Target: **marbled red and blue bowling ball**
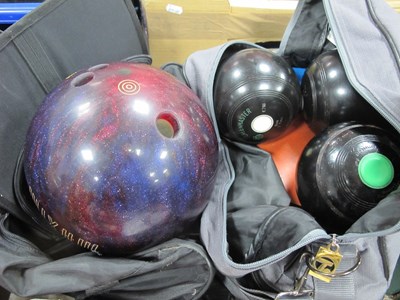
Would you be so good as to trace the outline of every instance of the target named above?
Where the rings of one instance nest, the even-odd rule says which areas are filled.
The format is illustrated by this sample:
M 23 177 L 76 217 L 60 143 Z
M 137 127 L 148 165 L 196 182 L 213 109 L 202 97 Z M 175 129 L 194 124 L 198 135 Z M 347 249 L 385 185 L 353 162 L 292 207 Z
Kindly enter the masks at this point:
M 218 160 L 218 145 L 214 127 L 200 100 L 190 89 L 168 73 L 147 65 L 122 62 L 116 62 L 97 66 L 77 72 L 65 80 L 46 97 L 33 119 L 27 135 L 24 166 L 25 173 L 32 197 L 43 216 L 63 235 L 84 248 L 103 254 L 119 255 L 132 253 L 177 236 L 199 216 L 207 204 L 214 182 Z

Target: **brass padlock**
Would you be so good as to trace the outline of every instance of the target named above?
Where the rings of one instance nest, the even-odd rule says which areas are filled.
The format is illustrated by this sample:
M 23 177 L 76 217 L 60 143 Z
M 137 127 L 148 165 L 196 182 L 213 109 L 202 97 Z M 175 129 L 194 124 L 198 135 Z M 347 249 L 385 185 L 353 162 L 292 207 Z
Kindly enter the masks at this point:
M 340 248 L 338 244 L 334 241 L 333 241 L 327 245 L 320 247 L 317 253 L 310 262 L 310 263 L 313 268 L 310 269 L 309 274 L 310 275 L 323 281 L 329 283 L 333 277 L 328 275 L 333 275 L 335 274 L 343 256 L 340 253 Z M 318 273 L 312 270 L 313 269 L 318 270 Z M 324 276 L 325 273 L 328 276 Z

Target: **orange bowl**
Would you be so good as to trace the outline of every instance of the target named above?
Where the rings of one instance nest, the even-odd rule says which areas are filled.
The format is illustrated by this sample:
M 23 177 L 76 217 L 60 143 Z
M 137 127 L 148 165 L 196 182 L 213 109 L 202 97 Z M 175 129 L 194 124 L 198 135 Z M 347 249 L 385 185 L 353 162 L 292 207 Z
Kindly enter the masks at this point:
M 301 204 L 297 195 L 297 166 L 302 153 L 305 147 L 308 143 L 315 135 L 315 134 L 301 117 L 300 117 L 294 121 L 291 127 L 285 135 L 280 138 L 258 144 L 258 147 L 270 153 L 279 173 L 285 188 L 289 195 L 293 204 L 301 206 Z

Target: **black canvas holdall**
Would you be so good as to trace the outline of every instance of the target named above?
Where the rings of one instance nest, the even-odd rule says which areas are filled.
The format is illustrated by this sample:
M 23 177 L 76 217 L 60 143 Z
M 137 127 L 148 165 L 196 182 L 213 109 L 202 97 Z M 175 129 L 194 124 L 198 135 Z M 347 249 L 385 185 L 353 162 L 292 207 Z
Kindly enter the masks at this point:
M 147 39 L 146 18 L 137 1 L 123 0 L 84 0 L 80 1 L 48 0 L 5 30 L 0 35 L 0 172 L 1 176 L 0 185 L 0 286 L 14 295 L 31 298 L 100 299 L 196 299 L 201 297 L 210 286 L 214 273 L 211 262 L 202 246 L 196 241 L 197 237 L 181 239 L 176 238 L 127 257 L 101 257 L 74 244 L 54 232 L 33 204 L 23 178 L 21 159 L 21 151 L 30 122 L 45 96 L 66 77 L 75 72 L 94 65 L 116 61 L 126 61 L 151 64 Z
M 211 201 L 202 215 L 201 238 L 222 280 L 234 299 L 382 299 L 389 285 L 400 251 L 400 196 L 398 187 L 374 208 L 354 222 L 344 233 L 327 232 L 311 215 L 299 207 L 290 204 L 290 198 L 283 185 L 272 157 L 269 153 L 255 146 L 227 140 L 219 136 L 221 149 L 218 178 Z M 400 112 L 399 108 L 400 74 L 399 62 L 400 40 L 399 30 L 400 16 L 383 1 L 369 1 L 325 0 L 321 1 L 300 1 L 283 37 L 278 53 L 294 67 L 306 68 L 321 52 L 337 48 L 351 84 L 388 123 L 396 132 L 400 132 Z M 212 115 L 214 111 L 214 88 L 216 72 L 224 59 L 243 49 L 250 48 L 266 49 L 256 44 L 240 41 L 232 41 L 216 47 L 198 51 L 190 55 L 183 66 L 183 73 L 189 86 L 198 94 Z M 342 259 L 339 265 L 332 259 L 328 265 L 335 268 L 335 273 L 323 272 L 315 267 L 317 251 L 321 247 L 329 250 L 340 249 Z M 330 277 L 330 284 L 310 274 L 310 270 L 326 277 Z M 324 258 L 325 262 L 334 257 L 330 254 Z M 217 127 L 215 113 L 213 119 Z

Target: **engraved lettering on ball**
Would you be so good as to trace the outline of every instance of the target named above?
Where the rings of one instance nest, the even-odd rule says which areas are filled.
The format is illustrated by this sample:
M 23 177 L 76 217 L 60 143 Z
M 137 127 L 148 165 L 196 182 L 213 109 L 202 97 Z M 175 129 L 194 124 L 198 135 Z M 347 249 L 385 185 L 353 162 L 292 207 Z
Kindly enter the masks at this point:
M 128 79 L 129 80 L 123 80 L 119 82 L 118 86 L 118 90 L 122 93 L 126 95 L 132 95 L 137 94 L 140 90 L 140 86 L 136 81 Z

